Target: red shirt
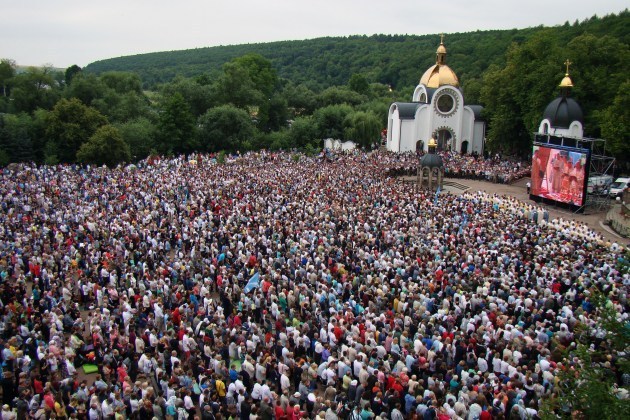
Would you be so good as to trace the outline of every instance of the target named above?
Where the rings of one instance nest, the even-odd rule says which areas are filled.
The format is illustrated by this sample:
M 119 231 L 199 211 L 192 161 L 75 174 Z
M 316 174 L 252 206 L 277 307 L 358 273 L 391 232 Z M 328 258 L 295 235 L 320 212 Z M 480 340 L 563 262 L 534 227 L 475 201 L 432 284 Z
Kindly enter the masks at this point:
M 275 416 L 277 420 L 283 420 L 287 419 L 286 413 L 284 411 L 280 405 L 277 405 L 275 408 Z
M 33 387 L 35 391 L 36 394 L 42 394 L 43 392 L 43 383 L 37 379 L 33 379 Z
M 173 322 L 175 326 L 179 326 L 181 322 L 181 316 L 179 312 L 179 308 L 176 308 L 172 313 Z

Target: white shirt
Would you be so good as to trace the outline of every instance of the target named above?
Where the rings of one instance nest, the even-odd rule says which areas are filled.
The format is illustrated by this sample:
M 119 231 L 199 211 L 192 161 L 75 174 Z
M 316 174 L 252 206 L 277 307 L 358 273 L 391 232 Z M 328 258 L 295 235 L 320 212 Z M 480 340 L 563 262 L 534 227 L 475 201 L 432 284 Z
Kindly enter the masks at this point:
M 288 391 L 290 387 L 290 381 L 287 375 L 286 374 L 282 374 L 280 378 L 280 383 L 282 391 Z

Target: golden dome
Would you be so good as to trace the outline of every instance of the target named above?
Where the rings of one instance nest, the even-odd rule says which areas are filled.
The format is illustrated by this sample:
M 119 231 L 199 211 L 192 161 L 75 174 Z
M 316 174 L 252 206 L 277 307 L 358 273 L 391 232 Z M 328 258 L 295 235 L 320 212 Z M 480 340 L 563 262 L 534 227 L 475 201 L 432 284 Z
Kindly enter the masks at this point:
M 573 84 L 571 78 L 570 78 L 568 73 L 567 73 L 562 80 L 559 85 L 559 87 L 573 87 Z
M 443 42 L 444 38 L 444 34 L 441 34 L 441 42 L 436 51 L 436 64 L 429 68 L 423 75 L 420 80 L 420 83 L 430 88 L 437 88 L 444 85 L 449 85 L 457 87 L 460 85 L 457 77 L 453 70 L 445 64 L 446 50 Z
M 435 64 L 428 69 L 423 75 L 420 80 L 420 83 L 430 88 L 437 88 L 444 85 L 449 85 L 457 87 L 460 85 L 457 77 L 453 70 L 445 64 Z

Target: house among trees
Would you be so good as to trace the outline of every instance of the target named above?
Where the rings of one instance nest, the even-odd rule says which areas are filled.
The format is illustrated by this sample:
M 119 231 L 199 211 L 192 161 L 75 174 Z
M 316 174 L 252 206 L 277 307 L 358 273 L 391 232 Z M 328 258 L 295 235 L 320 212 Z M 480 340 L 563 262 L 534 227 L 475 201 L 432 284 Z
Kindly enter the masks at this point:
M 428 151 L 428 140 L 434 138 L 437 143 L 437 151 L 450 151 L 464 153 L 483 153 L 486 126 L 480 115 L 483 107 L 479 105 L 465 105 L 463 92 L 456 74 L 446 63 L 446 50 L 442 36 L 441 42 L 436 52 L 436 63 L 425 71 L 413 93 L 412 102 L 395 102 L 390 106 L 388 116 L 387 149 L 395 152 L 418 151 Z

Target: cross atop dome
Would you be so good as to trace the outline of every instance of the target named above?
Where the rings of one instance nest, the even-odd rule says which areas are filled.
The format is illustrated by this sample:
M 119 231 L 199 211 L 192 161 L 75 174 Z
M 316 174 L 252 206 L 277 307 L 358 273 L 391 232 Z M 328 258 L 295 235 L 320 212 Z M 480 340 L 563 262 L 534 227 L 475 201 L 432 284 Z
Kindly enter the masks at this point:
M 442 33 L 440 36 L 441 40 L 439 45 L 436 51 L 436 63 L 440 65 L 445 65 L 446 49 L 444 45 L 444 39 L 445 35 Z
M 567 59 L 566 59 L 564 63 L 566 67 L 566 72 L 564 77 L 559 85 L 559 86 L 563 91 L 567 91 L 571 88 L 573 87 L 572 79 L 570 78 L 569 73 L 569 66 L 573 63 Z M 569 92 L 564 92 L 567 93 Z

